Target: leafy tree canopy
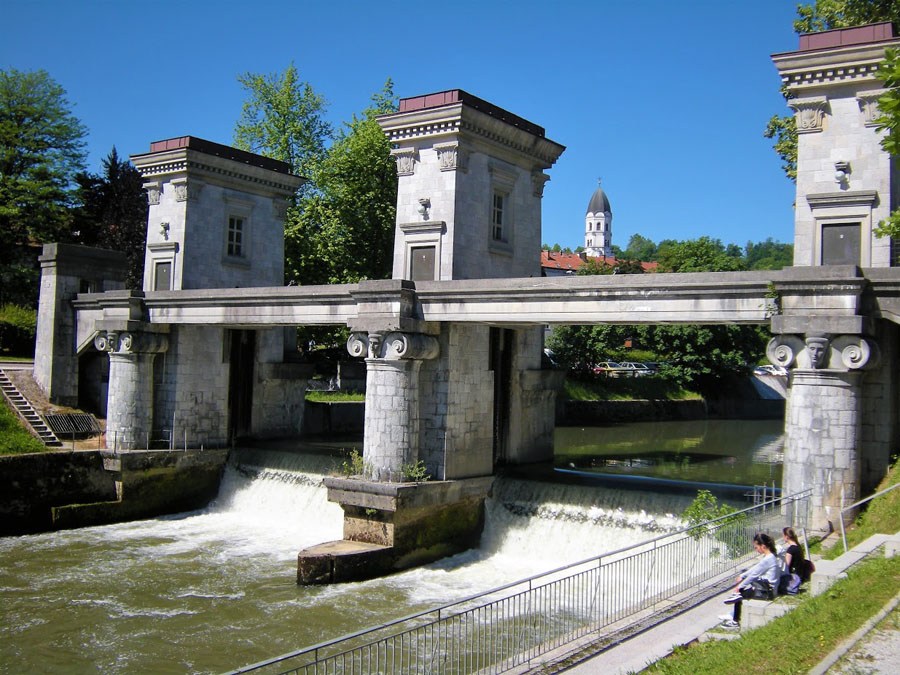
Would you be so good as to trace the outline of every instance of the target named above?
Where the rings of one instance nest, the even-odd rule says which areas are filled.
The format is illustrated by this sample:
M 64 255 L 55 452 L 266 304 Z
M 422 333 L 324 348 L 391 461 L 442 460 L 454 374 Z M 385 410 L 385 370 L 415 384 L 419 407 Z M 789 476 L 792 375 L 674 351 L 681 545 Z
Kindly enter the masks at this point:
M 745 264 L 749 270 L 775 270 L 793 266 L 793 245 L 784 243 L 776 242 L 771 238 L 767 238 L 765 241 L 756 243 L 747 242 L 744 255 Z
M 377 116 L 395 111 L 398 104 L 389 79 L 381 91 L 374 94 L 368 107 L 344 126 L 312 176 L 318 192 L 305 196 L 291 214 L 286 232 L 287 268 L 290 281 L 294 283 L 352 283 L 364 279 L 384 279 L 391 275 L 397 182 L 395 165 L 390 154 L 390 144 L 377 122 Z
M 78 243 L 125 252 L 129 267 L 126 286 L 131 289 L 142 288 L 148 209 L 148 203 L 141 175 L 128 160 L 120 158 L 114 146 L 102 163 L 102 174 L 82 173 L 77 176 L 79 205 L 75 211 L 73 236 Z
M 621 257 L 633 260 L 648 262 L 656 261 L 658 249 L 657 245 L 649 239 L 639 234 L 633 234 L 630 238 L 626 249 L 621 253 Z
M 668 243 L 664 246 L 660 244 L 658 259 L 660 272 L 694 272 L 717 271 L 740 271 L 746 269 L 741 250 L 732 244 L 725 247 L 720 240 L 704 237 L 694 240 Z
M 292 62 L 282 74 L 254 74 L 249 72 L 239 76 L 238 80 L 248 94 L 234 132 L 235 147 L 288 163 L 294 173 L 306 177 L 312 177 L 326 154 L 326 147 L 332 136 L 332 127 L 324 118 L 327 105 L 325 99 L 313 90 L 311 85 L 300 80 L 297 69 Z M 312 185 L 301 188 L 301 195 L 312 190 Z
M 593 364 L 606 360 L 626 360 L 631 349 L 653 352 L 664 365 L 660 367 L 660 374 L 684 387 L 695 389 L 708 395 L 721 392 L 723 383 L 731 377 L 745 373 L 748 365 L 755 363 L 762 357 L 768 337 L 762 328 L 754 326 L 720 325 L 702 326 L 599 325 L 595 326 L 564 326 L 555 328 L 548 341 L 557 361 L 579 373 L 590 373 Z M 686 241 L 665 240 L 658 245 L 660 270 L 676 272 L 733 271 L 746 269 L 751 253 L 759 252 L 758 262 L 775 258 L 777 254 L 788 251 L 792 257 L 792 246 L 768 241 L 755 245 L 748 242 L 746 259 L 741 248 L 733 244 L 723 245 L 721 241 L 707 237 Z M 616 268 L 599 261 L 581 266 L 577 274 L 607 274 L 643 270 L 638 262 Z
M 87 130 L 72 113 L 64 89 L 43 70 L 28 72 L 0 69 L 0 302 L 12 302 L 26 306 L 34 306 L 37 300 L 38 276 L 35 251 L 29 248 L 36 244 L 69 239 L 71 190 L 76 174 L 84 168 L 84 139 Z

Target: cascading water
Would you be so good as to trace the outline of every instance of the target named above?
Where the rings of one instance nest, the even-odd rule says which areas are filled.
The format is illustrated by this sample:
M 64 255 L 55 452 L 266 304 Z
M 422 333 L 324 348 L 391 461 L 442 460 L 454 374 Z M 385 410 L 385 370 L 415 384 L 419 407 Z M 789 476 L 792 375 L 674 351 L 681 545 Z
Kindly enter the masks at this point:
M 226 471 L 217 501 L 203 511 L 144 521 L 0 540 L 0 587 L 3 620 L 0 629 L 0 672 L 216 672 L 266 658 L 451 600 L 477 593 L 559 565 L 632 544 L 678 526 L 675 516 L 688 501 L 684 498 L 498 478 L 488 503 L 482 547 L 427 566 L 369 582 L 320 587 L 299 587 L 295 585 L 296 552 L 313 544 L 341 538 L 342 510 L 328 501 L 320 480 L 337 463 L 333 457 L 241 450 Z

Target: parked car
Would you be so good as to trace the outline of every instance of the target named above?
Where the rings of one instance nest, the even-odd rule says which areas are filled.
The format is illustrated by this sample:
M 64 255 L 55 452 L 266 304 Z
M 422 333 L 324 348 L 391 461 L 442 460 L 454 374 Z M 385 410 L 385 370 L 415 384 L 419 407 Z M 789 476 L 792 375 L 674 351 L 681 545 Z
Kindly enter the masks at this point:
M 764 365 L 755 367 L 753 371 L 754 375 L 764 375 L 787 376 L 788 372 L 784 367 L 775 365 Z
M 611 361 L 601 361 L 593 367 L 593 372 L 597 375 L 602 375 L 608 377 L 618 377 L 624 370 L 619 363 Z
M 650 375 L 654 372 L 646 365 L 639 362 L 621 362 L 620 366 L 633 372 L 629 373 L 630 375 L 638 377 Z

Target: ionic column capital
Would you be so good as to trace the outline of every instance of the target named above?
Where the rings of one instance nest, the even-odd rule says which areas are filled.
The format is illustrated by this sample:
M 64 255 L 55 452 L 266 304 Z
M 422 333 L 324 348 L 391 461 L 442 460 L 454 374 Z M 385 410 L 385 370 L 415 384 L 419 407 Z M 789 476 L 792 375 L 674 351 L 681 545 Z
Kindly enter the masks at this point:
M 112 354 L 160 353 L 168 350 L 168 335 L 160 333 L 137 331 L 110 331 L 101 331 L 94 337 L 94 345 L 98 350 Z
M 823 333 L 808 333 L 804 335 L 780 335 L 775 337 L 768 343 L 766 351 L 767 358 L 774 364 L 789 368 L 795 368 L 813 370 L 837 370 L 841 371 L 862 370 L 877 365 L 879 353 L 877 345 L 872 339 L 857 335 L 834 335 Z
M 439 352 L 439 343 L 435 337 L 419 333 L 395 332 L 377 332 L 367 333 L 358 332 L 351 334 L 346 345 L 351 356 L 375 359 L 395 360 L 406 359 L 422 360 L 435 358 Z

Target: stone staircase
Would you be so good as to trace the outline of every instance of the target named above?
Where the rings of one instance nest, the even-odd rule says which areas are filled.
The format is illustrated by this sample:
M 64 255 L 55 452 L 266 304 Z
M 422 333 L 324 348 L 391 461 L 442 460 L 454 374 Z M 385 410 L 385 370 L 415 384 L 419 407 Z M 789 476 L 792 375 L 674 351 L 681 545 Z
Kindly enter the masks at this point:
M 35 410 L 12 382 L 4 371 L 0 368 L 0 389 L 8 402 L 13 406 L 20 416 L 32 429 L 38 438 L 48 447 L 61 447 L 62 444 L 40 415 Z

